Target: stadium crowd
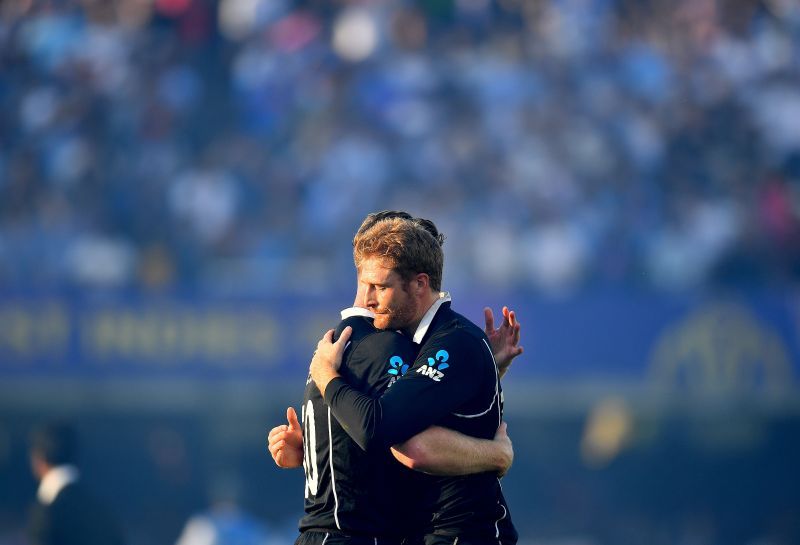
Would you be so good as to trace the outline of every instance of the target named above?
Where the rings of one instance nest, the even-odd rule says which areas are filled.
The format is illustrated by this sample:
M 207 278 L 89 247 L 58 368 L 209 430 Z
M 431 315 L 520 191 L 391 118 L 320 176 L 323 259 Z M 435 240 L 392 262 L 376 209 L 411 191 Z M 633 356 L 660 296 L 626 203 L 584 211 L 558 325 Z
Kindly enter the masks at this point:
M 0 284 L 13 289 L 60 289 L 78 286 L 148 289 L 188 287 L 223 293 L 266 293 L 278 289 L 327 289 L 352 283 L 352 262 L 343 245 L 368 210 L 403 207 L 435 219 L 449 239 L 446 281 L 451 288 L 475 280 L 491 285 L 560 292 L 590 286 L 630 285 L 669 290 L 727 283 L 759 285 L 789 282 L 800 276 L 800 6 L 792 0 L 529 0 L 475 0 L 343 2 L 270 0 L 5 0 L 0 8 Z

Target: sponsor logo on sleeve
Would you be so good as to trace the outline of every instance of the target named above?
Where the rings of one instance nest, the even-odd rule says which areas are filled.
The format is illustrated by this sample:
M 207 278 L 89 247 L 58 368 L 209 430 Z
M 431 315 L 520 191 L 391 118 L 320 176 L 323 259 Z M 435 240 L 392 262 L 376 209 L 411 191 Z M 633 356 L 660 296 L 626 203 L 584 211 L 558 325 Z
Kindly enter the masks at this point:
M 417 369 L 416 373 L 426 376 L 439 383 L 444 376 L 444 370 L 448 368 L 449 353 L 445 350 L 439 350 L 435 355 L 435 357 L 428 357 L 426 365 L 423 365 Z
M 389 365 L 390 367 L 387 372 L 391 376 L 390 381 L 388 387 L 390 387 L 402 376 L 406 373 L 410 366 L 403 361 L 402 357 L 398 356 L 392 356 L 389 361 Z

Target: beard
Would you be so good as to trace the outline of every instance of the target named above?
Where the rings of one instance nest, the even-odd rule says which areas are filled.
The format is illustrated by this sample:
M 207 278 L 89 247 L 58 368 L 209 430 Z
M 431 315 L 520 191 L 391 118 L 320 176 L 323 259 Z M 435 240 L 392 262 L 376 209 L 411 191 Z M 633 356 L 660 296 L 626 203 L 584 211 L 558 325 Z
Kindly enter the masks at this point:
M 406 328 L 412 323 L 415 312 L 414 302 L 409 299 L 404 304 L 391 307 L 377 308 L 373 310 L 375 316 L 373 324 L 376 328 L 383 330 L 401 330 Z

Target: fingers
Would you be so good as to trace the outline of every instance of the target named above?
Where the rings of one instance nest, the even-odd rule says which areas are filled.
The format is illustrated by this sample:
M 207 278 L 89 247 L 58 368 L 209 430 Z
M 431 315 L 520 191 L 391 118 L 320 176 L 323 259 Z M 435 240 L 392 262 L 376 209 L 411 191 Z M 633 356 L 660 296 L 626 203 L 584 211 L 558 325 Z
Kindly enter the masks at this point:
M 294 409 L 291 407 L 287 409 L 287 418 L 291 422 L 289 426 L 285 425 L 278 426 L 274 428 L 269 432 L 268 445 L 268 449 L 276 465 L 283 468 L 296 467 L 299 465 L 292 460 L 298 460 L 301 455 L 297 453 L 302 449 L 302 441 L 300 437 L 301 433 Z M 292 429 L 292 425 L 298 425 L 297 429 Z M 295 424 L 291 424 L 292 420 Z
M 511 332 L 513 332 L 515 336 L 518 336 L 520 327 L 515 312 L 506 306 L 502 308 L 503 321 L 499 329 L 506 329 Z M 484 310 L 485 326 L 485 332 L 488 334 L 496 331 L 493 314 L 491 308 L 485 306 Z
M 498 475 L 501 477 L 507 473 L 513 462 L 513 447 L 510 439 L 507 434 L 507 425 L 505 421 L 502 421 L 499 426 L 495 435 L 495 441 L 500 443 L 501 449 L 505 451 L 508 457 L 504 464 L 499 467 Z
M 333 336 L 335 331 L 333 329 L 329 329 L 318 342 L 317 348 L 314 352 L 314 357 L 312 358 L 312 362 L 317 358 L 318 354 L 322 353 L 322 354 L 326 353 L 327 348 L 333 344 Z
M 352 326 L 347 326 L 342 332 L 335 344 L 341 346 L 346 344 L 350 337 L 352 333 Z M 333 331 L 331 330 L 331 336 Z
M 268 447 L 271 453 L 278 448 L 277 445 L 284 446 L 286 443 L 286 436 L 285 432 L 283 432 L 271 437 L 268 443 Z
M 274 459 L 286 446 L 286 442 L 283 436 L 274 437 L 269 443 L 268 449 Z
M 513 336 L 513 345 L 519 344 L 521 327 L 519 322 L 517 320 L 515 311 L 508 311 L 507 316 L 505 312 L 508 308 L 504 308 L 504 314 Z
M 268 439 L 270 443 L 272 442 L 274 438 L 278 436 L 279 434 L 284 433 L 288 431 L 288 427 L 286 425 L 283 425 L 275 427 L 269 432 L 268 437 Z
M 297 430 L 301 429 L 297 416 L 295 409 L 292 407 L 288 407 L 286 414 L 287 420 L 289 424 L 288 428 L 290 431 Z
M 270 452 L 273 459 L 276 465 L 282 468 L 293 467 L 286 464 L 287 455 L 283 444 L 274 446 L 276 448 L 270 448 Z
M 503 321 L 501 328 L 506 328 L 511 331 L 515 331 L 516 332 L 519 328 L 519 323 L 517 319 L 515 311 L 511 310 L 506 306 L 502 307 Z
M 281 440 L 276 442 L 269 445 L 269 450 L 273 458 L 285 447 L 285 440 Z
M 508 437 L 507 432 L 507 425 L 505 421 L 503 421 L 498 428 L 495 435 L 495 439 L 505 438 Z
M 485 327 L 485 332 L 489 335 L 494 332 L 494 320 L 492 310 L 488 307 L 484 307 Z
M 321 350 L 323 347 L 332 344 L 337 347 L 347 343 L 352 333 L 352 327 L 347 326 L 342 332 L 337 340 L 334 343 L 333 338 L 335 331 L 334 329 L 329 329 L 318 343 L 317 351 Z
M 507 325 L 510 329 L 516 333 L 519 331 L 520 325 L 517 319 L 515 311 L 510 311 L 504 306 L 504 325 Z

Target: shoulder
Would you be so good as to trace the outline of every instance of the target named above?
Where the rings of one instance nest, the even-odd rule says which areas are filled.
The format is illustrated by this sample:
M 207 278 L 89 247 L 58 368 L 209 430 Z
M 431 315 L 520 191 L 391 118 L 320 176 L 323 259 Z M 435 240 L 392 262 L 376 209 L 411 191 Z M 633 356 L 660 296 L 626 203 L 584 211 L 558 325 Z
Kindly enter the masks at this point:
M 382 330 L 374 327 L 372 319 L 361 316 L 353 316 L 344 319 L 339 323 L 335 330 L 334 338 L 338 338 L 342 331 L 348 326 L 352 328 L 350 340 L 354 348 L 357 346 L 361 348 L 378 348 L 382 347 L 393 348 L 404 348 L 412 346 L 413 342 L 409 338 L 394 330 Z
M 472 322 L 463 316 L 451 310 L 446 314 L 446 320 L 444 320 L 431 337 L 428 344 L 433 343 L 439 344 L 444 343 L 462 347 L 469 350 L 474 350 L 481 347 L 488 342 L 484 331 Z
M 482 342 L 486 339 L 486 335 L 483 329 L 470 320 L 458 313 L 452 312 L 454 321 L 458 330 L 465 334 L 473 337 L 478 342 Z
M 416 353 L 416 347 L 410 339 L 395 331 L 385 331 L 376 329 L 371 334 L 364 336 L 349 346 L 340 370 L 342 377 L 352 386 L 368 395 L 377 394 L 387 386 L 392 377 L 397 377 L 399 373 L 405 372 L 415 359 Z
M 440 335 L 461 334 L 473 337 L 477 343 L 486 338 L 484 330 L 461 314 L 448 307 L 450 306 L 441 308 L 436 318 L 435 335 Z
M 484 342 L 482 337 L 462 328 L 457 328 L 452 330 L 435 334 L 425 344 L 424 350 L 428 350 L 434 347 L 447 347 L 453 352 L 463 352 L 472 353 L 484 349 Z
M 335 330 L 334 338 L 338 338 L 344 329 L 348 326 L 352 328 L 351 342 L 354 342 L 366 336 L 373 334 L 378 331 L 374 326 L 371 319 L 363 316 L 351 316 L 340 321 Z
M 451 311 L 437 329 L 425 343 L 419 355 L 427 358 L 452 360 L 478 364 L 484 359 L 491 359 L 491 351 L 484 332 L 469 320 L 458 314 Z
M 374 356 L 378 356 L 391 353 L 406 354 L 404 353 L 415 352 L 415 345 L 411 340 L 400 333 L 395 331 L 381 330 L 375 329 L 373 332 L 360 338 L 358 342 L 353 348 L 354 351 L 367 352 Z

